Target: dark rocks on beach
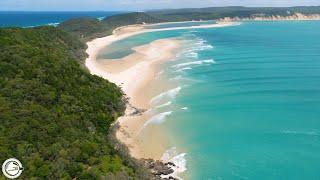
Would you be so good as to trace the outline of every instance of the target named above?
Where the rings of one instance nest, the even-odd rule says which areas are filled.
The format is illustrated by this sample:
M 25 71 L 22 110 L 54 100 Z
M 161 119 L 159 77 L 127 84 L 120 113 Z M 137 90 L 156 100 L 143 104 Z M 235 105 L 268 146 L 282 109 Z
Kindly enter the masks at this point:
M 133 107 L 135 108 L 133 108 L 134 110 L 130 115 L 130 116 L 141 115 L 146 111 L 145 109 L 141 109 Z
M 127 101 L 127 105 L 131 112 L 127 115 L 132 116 L 139 116 L 143 114 L 146 110 L 145 109 L 141 109 L 133 106 L 133 105 L 128 102 Z
M 173 166 L 177 166 L 174 163 L 170 162 L 165 163 L 161 161 L 158 160 L 156 161 L 152 159 L 143 159 L 144 166 L 151 171 L 151 173 L 157 177 L 160 177 L 162 175 L 169 175 L 173 173 L 175 171 L 170 167 Z M 163 178 L 165 179 L 169 179 L 173 180 L 177 179 L 171 176 L 168 178 Z
M 175 164 L 171 162 L 168 162 L 164 164 L 166 165 L 175 166 L 173 167 L 177 166 Z
M 178 179 L 171 176 L 168 178 L 164 178 L 164 180 L 178 180 Z

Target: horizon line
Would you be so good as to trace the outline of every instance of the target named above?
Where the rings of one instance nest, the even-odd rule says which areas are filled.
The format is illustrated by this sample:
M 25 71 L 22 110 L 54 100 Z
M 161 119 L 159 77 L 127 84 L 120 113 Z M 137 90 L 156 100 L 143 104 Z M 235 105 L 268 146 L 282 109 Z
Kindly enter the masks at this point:
M 302 6 L 304 5 L 298 6 L 213 6 L 197 7 L 193 7 L 175 8 L 161 8 L 157 9 L 153 8 L 154 9 L 136 10 L 1 10 L 0 8 L 0 12 L 140 12 L 153 11 L 170 10 L 189 9 L 196 9 L 215 8 L 236 7 L 247 8 L 285 8 L 304 7 L 320 7 L 320 3 L 319 5 L 314 5 Z

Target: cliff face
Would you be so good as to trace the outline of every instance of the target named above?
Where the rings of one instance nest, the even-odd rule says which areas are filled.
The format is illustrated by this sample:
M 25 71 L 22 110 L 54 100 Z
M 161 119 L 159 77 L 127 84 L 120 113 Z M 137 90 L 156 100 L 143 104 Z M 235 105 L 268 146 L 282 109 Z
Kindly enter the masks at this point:
M 233 18 L 227 17 L 218 20 L 221 21 L 227 22 L 232 21 L 272 21 L 291 20 L 320 20 L 320 14 L 311 14 L 307 15 L 299 13 L 294 13 L 294 14 L 286 16 L 275 15 L 271 16 L 266 16 L 263 14 L 256 14 L 246 18 L 234 17 Z

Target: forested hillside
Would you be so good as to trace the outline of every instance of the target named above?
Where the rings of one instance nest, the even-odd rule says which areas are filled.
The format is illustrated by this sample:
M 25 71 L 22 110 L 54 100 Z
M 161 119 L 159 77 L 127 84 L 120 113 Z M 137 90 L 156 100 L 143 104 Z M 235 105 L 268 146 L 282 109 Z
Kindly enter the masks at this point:
M 161 19 L 164 21 L 177 21 L 200 20 L 211 20 L 218 19 L 226 17 L 234 17 L 247 18 L 254 15 L 260 15 L 268 17 L 269 16 L 284 16 L 291 15 L 295 13 L 300 13 L 308 15 L 309 14 L 320 14 L 320 6 L 310 6 L 288 7 L 249 7 L 233 6 L 228 7 L 220 7 L 198 8 L 178 9 L 158 10 L 145 12 L 156 18 Z
M 178 9 L 156 10 L 154 11 L 138 12 L 119 14 L 105 18 L 101 21 L 91 18 L 82 18 L 72 19 L 62 23 L 57 27 L 76 36 L 85 41 L 90 40 L 94 38 L 101 37 L 112 34 L 113 30 L 118 27 L 127 25 L 147 23 L 154 23 L 178 21 L 203 20 L 213 20 L 228 17 L 232 17 L 249 18 L 253 16 L 261 16 L 265 17 L 276 16 L 289 16 L 296 13 L 307 14 L 305 15 L 314 14 L 320 14 L 320 7 L 318 6 L 285 7 L 249 7 L 232 6 L 228 7 L 218 7 L 200 8 Z
M 86 46 L 76 39 L 54 27 L 40 27 L 32 29 L 0 29 L 0 145 L 0 163 L 10 157 L 15 157 L 22 161 L 25 170 L 20 178 L 25 179 L 99 179 L 103 178 L 110 179 L 114 178 L 119 179 L 141 179 L 134 168 L 130 164 L 128 159 L 121 158 L 109 142 L 107 136 L 110 126 L 123 112 L 125 108 L 121 90 L 115 85 L 98 77 L 91 75 L 80 67 L 78 60 L 78 52 Z
M 136 12 L 130 13 L 120 14 L 108 17 L 100 21 L 96 19 L 92 18 L 81 18 L 71 19 L 60 24 L 58 27 L 64 31 L 68 32 L 81 39 L 85 41 L 98 37 L 101 37 L 112 34 L 113 30 L 119 27 L 127 25 L 147 23 L 158 23 L 163 21 L 157 18 L 142 12 Z

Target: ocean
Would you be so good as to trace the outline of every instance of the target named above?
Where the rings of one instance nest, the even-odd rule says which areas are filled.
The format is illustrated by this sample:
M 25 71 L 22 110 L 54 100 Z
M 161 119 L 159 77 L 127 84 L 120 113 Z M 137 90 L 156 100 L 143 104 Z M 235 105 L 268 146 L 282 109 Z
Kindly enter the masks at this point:
M 98 12 L 100 11 L 92 12 L 14 12 L 16 11 L 10 12 L 0 11 L 0 27 L 31 27 L 45 25 L 52 25 L 54 26 L 62 22 L 72 18 L 85 17 L 89 17 L 101 19 L 112 15 L 118 14 L 120 12 Z
M 171 88 L 163 92 L 159 92 L 150 102 L 154 108 L 150 111 L 152 118 L 146 122 L 144 129 L 140 132 L 140 140 L 147 145 L 157 141 L 154 137 L 155 132 L 161 132 L 168 142 L 162 159 L 169 159 L 177 164 L 181 173 L 179 176 L 186 179 L 320 179 L 320 174 L 318 168 L 320 164 L 320 78 L 320 21 L 280 21 L 278 22 L 244 22 L 240 25 L 220 28 L 179 30 L 148 33 L 134 36 L 115 43 L 101 52 L 100 58 L 121 58 L 131 53 L 133 47 L 151 42 L 157 39 L 166 38 L 176 38 L 182 41 L 182 45 L 176 57 L 164 65 L 157 78 L 160 82 L 167 82 Z

